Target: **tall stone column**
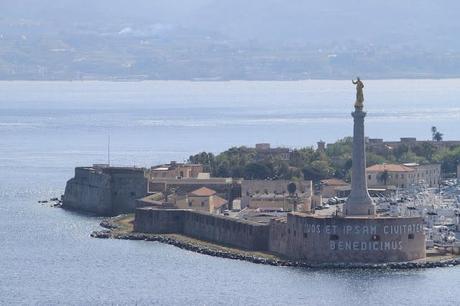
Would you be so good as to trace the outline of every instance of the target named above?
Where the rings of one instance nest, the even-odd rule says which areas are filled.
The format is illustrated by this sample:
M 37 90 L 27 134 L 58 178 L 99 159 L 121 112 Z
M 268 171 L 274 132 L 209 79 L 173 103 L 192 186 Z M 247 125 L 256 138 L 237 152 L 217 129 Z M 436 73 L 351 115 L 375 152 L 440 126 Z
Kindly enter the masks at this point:
M 367 113 L 362 111 L 362 107 L 355 107 L 355 111 L 351 113 L 354 119 L 353 142 L 352 165 L 352 183 L 351 192 L 344 206 L 345 215 L 352 216 L 375 215 L 375 206 L 368 192 L 367 186 L 366 167 L 365 137 L 364 134 L 364 119 Z

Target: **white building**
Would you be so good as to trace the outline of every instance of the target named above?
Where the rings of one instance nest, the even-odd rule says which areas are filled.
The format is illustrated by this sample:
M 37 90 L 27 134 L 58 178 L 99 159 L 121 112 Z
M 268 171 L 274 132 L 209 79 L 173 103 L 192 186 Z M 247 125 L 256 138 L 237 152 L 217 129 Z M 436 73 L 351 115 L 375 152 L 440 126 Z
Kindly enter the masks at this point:
M 435 164 L 421 165 L 414 163 L 408 164 L 378 164 L 371 166 L 366 169 L 367 174 L 368 184 L 371 187 L 381 187 L 394 186 L 398 188 L 407 188 L 412 185 L 425 184 L 430 187 L 437 187 L 441 180 L 441 164 Z

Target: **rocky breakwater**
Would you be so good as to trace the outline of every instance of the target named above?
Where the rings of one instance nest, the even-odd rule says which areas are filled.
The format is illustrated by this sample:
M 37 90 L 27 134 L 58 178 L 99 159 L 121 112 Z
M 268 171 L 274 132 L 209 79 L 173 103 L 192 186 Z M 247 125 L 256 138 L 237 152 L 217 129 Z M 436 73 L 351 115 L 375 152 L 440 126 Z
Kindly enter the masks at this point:
M 242 260 L 254 263 L 276 266 L 308 268 L 313 269 L 375 269 L 379 270 L 392 269 L 417 269 L 443 267 L 450 267 L 460 265 L 460 258 L 447 256 L 417 261 L 392 263 L 372 264 L 350 263 L 327 263 L 321 264 L 290 260 L 280 257 L 276 255 L 262 252 L 254 252 L 237 249 L 219 245 L 175 234 L 158 234 L 138 233 L 132 231 L 133 215 L 125 215 L 107 219 L 101 222 L 101 226 L 106 229 L 92 232 L 90 236 L 96 238 L 153 241 L 167 244 L 175 246 L 185 250 L 207 255 L 230 259 Z

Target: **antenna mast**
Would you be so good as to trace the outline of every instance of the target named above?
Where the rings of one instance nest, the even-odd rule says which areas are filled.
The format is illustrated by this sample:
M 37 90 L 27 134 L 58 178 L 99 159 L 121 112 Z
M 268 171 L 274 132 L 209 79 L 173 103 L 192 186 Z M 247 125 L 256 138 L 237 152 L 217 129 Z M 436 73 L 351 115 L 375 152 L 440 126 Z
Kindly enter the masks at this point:
M 108 136 L 108 141 L 107 152 L 107 156 L 108 166 L 110 166 L 110 133 Z

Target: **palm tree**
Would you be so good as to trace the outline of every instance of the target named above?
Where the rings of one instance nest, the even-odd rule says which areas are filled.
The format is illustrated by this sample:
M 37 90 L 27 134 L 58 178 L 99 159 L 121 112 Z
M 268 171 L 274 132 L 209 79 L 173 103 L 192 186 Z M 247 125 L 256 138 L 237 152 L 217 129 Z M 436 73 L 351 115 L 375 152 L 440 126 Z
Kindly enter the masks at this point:
M 437 141 L 438 142 L 443 140 L 443 134 L 437 131 L 433 136 L 433 140 Z
M 443 134 L 439 132 L 435 126 L 432 126 L 431 128 L 432 136 L 432 140 L 434 141 L 438 141 L 436 142 L 442 141 Z

